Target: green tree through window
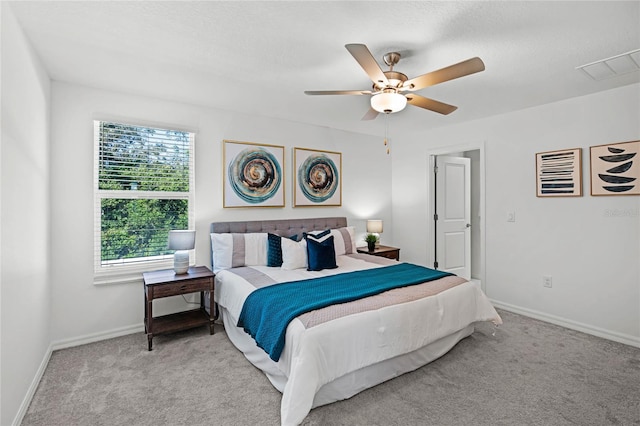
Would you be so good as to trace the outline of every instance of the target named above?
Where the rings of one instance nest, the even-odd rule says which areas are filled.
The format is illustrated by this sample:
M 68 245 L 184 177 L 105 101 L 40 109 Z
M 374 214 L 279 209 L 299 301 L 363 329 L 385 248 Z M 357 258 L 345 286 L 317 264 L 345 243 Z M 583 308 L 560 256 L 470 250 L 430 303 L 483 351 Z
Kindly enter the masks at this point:
M 173 252 L 167 249 L 168 231 L 174 229 L 190 229 L 190 203 L 192 196 L 192 159 L 193 133 L 109 122 L 95 122 L 97 149 L 97 206 L 99 210 L 99 263 L 101 267 L 115 264 L 130 263 L 159 259 Z

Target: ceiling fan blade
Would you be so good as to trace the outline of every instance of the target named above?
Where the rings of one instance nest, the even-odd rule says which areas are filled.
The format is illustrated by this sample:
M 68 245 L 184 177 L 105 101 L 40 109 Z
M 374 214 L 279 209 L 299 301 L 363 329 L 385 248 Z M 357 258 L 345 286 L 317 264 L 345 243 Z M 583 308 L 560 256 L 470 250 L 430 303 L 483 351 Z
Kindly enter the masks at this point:
M 308 95 L 369 95 L 373 93 L 371 91 L 353 90 L 339 90 L 337 91 L 305 91 L 304 93 Z
M 485 66 L 481 58 L 475 57 L 447 67 L 414 78 L 406 81 L 403 85 L 403 89 L 408 90 L 417 90 L 468 75 L 485 70 Z
M 372 108 L 369 108 L 369 109 L 365 115 L 360 119 L 363 120 L 372 120 L 376 118 L 379 114 L 379 112 Z
M 389 84 L 388 79 L 365 44 L 347 44 L 345 47 L 361 66 L 373 82 L 381 84 L 385 86 Z
M 446 104 L 432 99 L 426 98 L 422 96 L 411 93 L 406 95 L 407 101 L 409 104 L 439 113 L 444 115 L 448 115 L 457 109 L 457 107 L 452 105 Z

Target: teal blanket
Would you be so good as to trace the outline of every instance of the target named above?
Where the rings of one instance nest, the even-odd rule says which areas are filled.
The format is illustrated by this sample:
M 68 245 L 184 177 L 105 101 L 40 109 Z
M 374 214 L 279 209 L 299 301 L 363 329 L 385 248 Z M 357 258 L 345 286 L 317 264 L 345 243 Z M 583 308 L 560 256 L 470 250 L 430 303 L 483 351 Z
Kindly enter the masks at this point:
M 296 317 L 304 313 L 334 304 L 344 303 L 381 293 L 388 290 L 418 284 L 453 274 L 407 263 L 401 263 L 396 265 L 346 273 L 312 279 L 277 284 L 255 290 L 245 300 L 237 325 L 242 328 L 255 339 L 257 345 L 267 352 L 272 360 L 278 361 L 285 343 L 285 334 L 288 324 Z

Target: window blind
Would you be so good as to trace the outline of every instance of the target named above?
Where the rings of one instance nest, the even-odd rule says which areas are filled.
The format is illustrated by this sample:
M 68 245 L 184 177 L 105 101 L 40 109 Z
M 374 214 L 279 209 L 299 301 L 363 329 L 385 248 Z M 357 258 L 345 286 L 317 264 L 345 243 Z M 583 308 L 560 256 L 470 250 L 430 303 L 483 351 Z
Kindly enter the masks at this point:
M 170 259 L 174 253 L 167 248 L 168 231 L 174 229 L 193 229 L 193 158 L 194 134 L 186 131 L 101 121 L 94 121 L 95 156 L 94 179 L 95 203 L 95 263 L 97 272 L 112 270 L 114 266 L 143 264 Z

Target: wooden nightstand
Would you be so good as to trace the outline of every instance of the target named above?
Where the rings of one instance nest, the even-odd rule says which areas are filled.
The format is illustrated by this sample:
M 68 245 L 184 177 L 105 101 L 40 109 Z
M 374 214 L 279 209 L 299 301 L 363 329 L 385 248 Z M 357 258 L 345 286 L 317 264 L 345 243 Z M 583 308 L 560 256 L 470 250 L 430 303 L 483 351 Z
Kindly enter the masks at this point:
M 174 269 L 148 272 L 143 273 L 145 302 L 145 329 L 148 340 L 148 350 L 152 351 L 152 340 L 154 335 L 164 334 L 208 324 L 211 336 L 214 332 L 214 274 L 206 267 L 202 266 L 190 267 L 186 274 L 175 274 Z M 201 291 L 199 308 L 153 318 L 152 308 L 154 299 L 191 293 Z M 209 292 L 209 304 L 211 308 L 209 314 L 205 308 L 205 291 Z
M 393 259 L 399 261 L 399 255 L 400 249 L 395 247 L 378 245 L 373 252 L 370 252 L 367 247 L 361 247 L 357 249 L 357 253 L 367 254 Z

